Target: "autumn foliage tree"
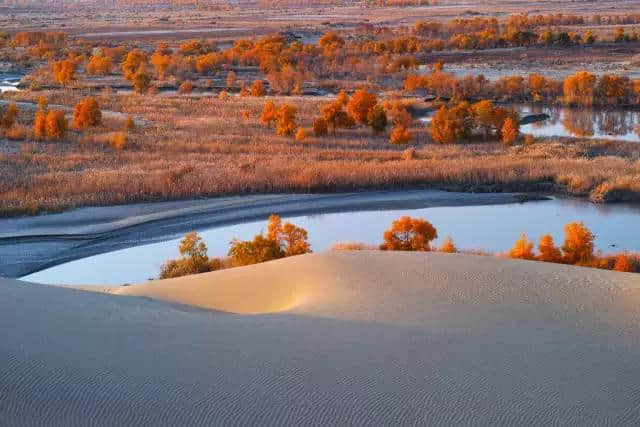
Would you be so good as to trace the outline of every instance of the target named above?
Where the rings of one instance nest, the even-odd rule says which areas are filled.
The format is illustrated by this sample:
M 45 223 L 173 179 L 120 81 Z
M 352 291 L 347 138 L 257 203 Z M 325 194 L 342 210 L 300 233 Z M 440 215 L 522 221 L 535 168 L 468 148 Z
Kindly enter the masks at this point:
M 376 95 L 365 91 L 365 90 L 360 89 L 352 95 L 346 106 L 346 111 L 353 119 L 358 124 L 363 124 L 367 123 L 368 118 L 371 112 L 377 104 L 377 99 Z
M 232 240 L 229 255 L 233 266 L 243 266 L 311 252 L 311 248 L 308 239 L 307 231 L 288 222 L 283 224 L 279 215 L 271 215 L 268 222 L 267 231 L 266 235 L 259 234 L 255 236 L 253 240 L 249 241 Z
M 62 138 L 66 134 L 68 126 L 65 116 L 64 112 L 60 110 L 49 110 L 47 113 L 45 122 L 46 138 L 50 140 L 57 140 Z
M 351 127 L 355 124 L 353 118 L 343 110 L 343 103 L 339 100 L 326 104 L 322 109 L 322 117 L 331 128 L 333 133 L 335 134 L 338 128 L 344 128 Z
M 531 260 L 535 259 L 535 255 L 533 249 L 533 242 L 528 240 L 525 233 L 523 232 L 520 238 L 516 242 L 507 255 L 511 258 Z
M 471 111 L 468 103 L 464 102 L 448 110 L 444 105 L 435 113 L 432 119 L 431 128 L 432 139 L 437 142 L 443 144 L 449 144 L 459 140 L 469 135 L 471 126 Z
M 168 55 L 157 51 L 151 56 L 150 61 L 156 74 L 156 78 L 159 80 L 164 80 L 168 69 L 171 63 L 171 57 Z
M 390 143 L 396 145 L 403 144 L 407 144 L 411 139 L 411 134 L 407 128 L 401 125 L 396 125 L 392 130 L 390 137 Z
M 374 133 L 379 133 L 384 132 L 387 126 L 388 122 L 387 115 L 385 110 L 381 105 L 376 105 L 373 109 L 369 111 L 368 116 L 368 121 Z
M 278 109 L 276 113 L 275 119 L 276 123 L 276 133 L 281 136 L 288 136 L 292 135 L 295 131 L 297 127 L 296 120 L 296 114 L 297 110 L 295 106 L 284 103 Z
M 0 115 L 0 126 L 7 129 L 11 128 L 16 122 L 19 112 L 17 105 L 12 101 L 7 107 L 3 114 Z
M 66 85 L 75 78 L 76 62 L 70 59 L 65 60 L 56 61 L 51 64 L 51 68 L 53 77 L 56 82 L 62 85 Z
M 563 89 L 564 99 L 567 104 L 571 104 L 585 106 L 589 106 L 593 104 L 596 81 L 596 76 L 593 74 L 586 71 L 580 71 L 575 74 L 567 77 L 563 83 Z
M 102 121 L 102 114 L 97 100 L 93 97 L 89 97 L 76 104 L 73 119 L 73 124 L 75 128 L 82 129 L 100 125 Z
M 563 259 L 561 251 L 556 247 L 554 243 L 553 238 L 550 234 L 544 234 L 540 239 L 538 245 L 538 250 L 539 254 L 537 259 L 544 262 L 548 262 L 557 263 L 562 262 Z
M 105 75 L 111 73 L 113 67 L 113 63 L 112 59 L 108 56 L 101 54 L 94 54 L 89 60 L 86 66 L 86 70 L 88 74 L 93 75 Z
M 122 63 L 122 69 L 124 77 L 128 80 L 132 80 L 137 73 L 146 71 L 145 70 L 148 59 L 147 56 L 144 52 L 139 49 L 132 49 L 127 55 L 125 59 Z
M 151 79 L 144 71 L 140 70 L 133 75 L 132 80 L 133 86 L 136 93 L 141 94 L 145 93 L 149 90 Z
M 437 238 L 437 231 L 431 223 L 422 219 L 404 216 L 392 222 L 391 228 L 385 231 L 383 235 L 383 242 L 379 247 L 383 250 L 402 251 L 431 251 L 430 242 Z
M 277 107 L 273 101 L 269 100 L 264 104 L 262 112 L 260 118 L 261 123 L 268 126 L 272 126 L 275 123 L 277 111 Z
M 562 249 L 565 261 L 570 264 L 579 264 L 586 265 L 593 259 L 594 243 L 594 236 L 588 228 L 581 222 L 572 222 L 565 225 L 564 229 L 565 233 L 565 240 Z
M 42 140 L 46 138 L 46 112 L 40 109 L 35 114 L 33 130 L 35 140 Z
M 206 244 L 196 232 L 187 233 L 181 242 L 179 248 L 180 258 L 175 260 L 170 260 L 161 267 L 160 279 L 172 278 L 218 270 L 222 267 L 222 263 L 218 258 L 211 259 L 208 257 Z
M 513 120 L 514 119 L 510 117 L 505 120 L 503 125 L 501 129 L 502 138 L 502 142 L 506 145 L 512 145 L 517 139 L 519 131 L 517 127 L 517 123 Z
M 614 262 L 613 270 L 621 272 L 635 272 L 636 268 L 628 255 L 623 253 L 624 254 L 619 254 L 616 258 Z

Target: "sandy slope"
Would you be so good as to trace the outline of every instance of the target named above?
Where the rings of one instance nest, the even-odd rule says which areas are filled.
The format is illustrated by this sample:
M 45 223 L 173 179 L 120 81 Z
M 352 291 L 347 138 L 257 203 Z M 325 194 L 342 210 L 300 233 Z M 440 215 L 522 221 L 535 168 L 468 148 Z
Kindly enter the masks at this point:
M 185 278 L 94 292 L 9 281 L 0 284 L 0 324 L 5 325 L 0 343 L 0 422 L 12 425 L 45 421 L 47 425 L 100 424 L 257 424 L 261 425 L 512 424 L 637 424 L 640 419 L 640 278 L 636 275 L 548 264 L 459 255 L 367 252 L 317 254 Z M 114 296 L 109 293 L 144 296 L 149 298 Z M 174 302 L 215 309 L 203 310 Z

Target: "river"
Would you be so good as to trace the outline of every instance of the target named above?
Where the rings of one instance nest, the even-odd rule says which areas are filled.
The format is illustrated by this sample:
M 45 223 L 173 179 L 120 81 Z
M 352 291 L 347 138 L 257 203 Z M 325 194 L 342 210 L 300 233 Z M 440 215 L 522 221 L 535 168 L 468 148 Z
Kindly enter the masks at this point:
M 596 248 L 604 252 L 640 251 L 640 229 L 637 225 L 640 212 L 640 207 L 621 205 L 595 205 L 582 200 L 557 198 L 552 200 L 494 205 L 442 207 L 362 211 L 295 216 L 286 219 L 307 229 L 312 247 L 316 252 L 326 250 L 338 242 L 352 241 L 376 244 L 381 242 L 383 232 L 393 220 L 403 215 L 425 218 L 434 224 L 441 239 L 450 235 L 458 247 L 465 249 L 480 249 L 493 252 L 507 251 L 522 232 L 526 231 L 530 239 L 536 241 L 543 233 L 551 233 L 558 244 L 563 239 L 563 226 L 569 221 L 583 221 L 596 235 Z M 24 277 L 25 280 L 54 284 L 116 284 L 140 282 L 157 276 L 161 265 L 166 259 L 178 257 L 177 250 L 180 238 L 172 240 L 124 249 L 93 256 L 62 264 Z M 225 256 L 232 238 L 249 239 L 265 229 L 266 221 L 262 220 L 233 225 L 199 230 L 209 249 L 210 256 Z

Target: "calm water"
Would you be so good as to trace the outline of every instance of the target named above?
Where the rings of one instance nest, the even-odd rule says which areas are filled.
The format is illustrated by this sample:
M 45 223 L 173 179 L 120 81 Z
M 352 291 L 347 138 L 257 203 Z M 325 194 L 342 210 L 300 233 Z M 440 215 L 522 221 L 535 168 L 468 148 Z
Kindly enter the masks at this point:
M 640 111 L 618 110 L 576 109 L 570 108 L 533 106 L 527 105 L 512 105 L 507 107 L 518 111 L 522 117 L 527 115 L 545 113 L 551 117 L 547 120 L 521 126 L 521 132 L 539 137 L 576 137 L 592 139 L 599 138 L 635 142 L 640 142 Z M 425 123 L 431 123 L 432 114 L 418 119 Z
M 537 136 L 559 136 L 593 138 L 602 138 L 636 142 L 640 142 L 640 112 L 635 111 L 617 110 L 611 111 L 601 110 L 546 107 L 516 106 L 521 115 L 544 113 L 550 116 L 550 119 L 544 121 L 522 126 L 520 131 Z
M 354 241 L 376 244 L 380 243 L 382 234 L 392 221 L 402 215 L 410 215 L 427 219 L 435 225 L 441 238 L 451 235 L 458 247 L 466 249 L 483 249 L 496 252 L 508 250 L 524 230 L 533 241 L 549 231 L 557 242 L 562 241 L 564 223 L 576 220 L 584 222 L 595 234 L 597 248 L 605 252 L 627 250 L 640 252 L 640 207 L 622 206 L 600 206 L 577 200 L 556 199 L 556 200 L 503 205 L 455 207 L 440 207 L 421 209 L 343 213 L 296 217 L 287 219 L 307 229 L 314 251 L 328 250 L 335 242 Z M 117 284 L 138 282 L 157 277 L 161 264 L 167 259 L 177 257 L 178 238 L 174 240 L 131 248 L 94 256 L 54 267 L 25 277 L 25 279 L 45 283 L 68 284 Z M 229 241 L 234 238 L 249 239 L 265 229 L 266 220 L 262 221 L 200 231 L 208 246 L 210 256 L 226 255 Z
M 4 92 L 13 91 L 18 91 L 17 85 L 19 84 L 20 80 L 23 76 L 19 74 L 11 73 L 0 73 L 0 93 Z

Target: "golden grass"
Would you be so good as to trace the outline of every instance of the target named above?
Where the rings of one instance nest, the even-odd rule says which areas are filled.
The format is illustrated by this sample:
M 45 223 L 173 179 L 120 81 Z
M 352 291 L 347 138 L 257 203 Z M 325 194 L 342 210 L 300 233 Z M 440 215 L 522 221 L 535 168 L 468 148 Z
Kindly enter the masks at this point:
M 102 205 L 150 200 L 188 198 L 235 193 L 332 191 L 423 185 L 467 191 L 545 191 L 587 196 L 594 191 L 593 200 L 612 201 L 599 195 L 628 185 L 633 192 L 640 173 L 640 144 L 608 141 L 540 139 L 534 145 L 506 147 L 499 143 L 472 143 L 444 146 L 432 143 L 425 129 L 418 124 L 411 128 L 413 139 L 409 146 L 394 147 L 388 143 L 388 134 L 374 135 L 369 128 L 342 130 L 321 139 L 309 134 L 304 143 L 296 142 L 293 137 L 280 137 L 258 122 L 265 98 L 231 97 L 225 101 L 212 97 L 107 94 L 97 96 L 102 109 L 124 113 L 122 119 L 106 118 L 103 126 L 83 136 L 71 133 L 66 141 L 29 143 L 20 149 L 24 142 L 5 142 L 0 150 L 0 204 L 5 215 L 61 209 L 85 205 Z M 299 125 L 309 127 L 326 99 L 305 97 L 274 97 L 276 104 L 287 102 L 297 106 Z M 83 95 L 68 91 L 46 92 L 51 104 L 74 105 Z M 126 136 L 124 149 L 116 149 L 125 134 L 113 132 L 121 129 L 128 115 L 143 123 Z M 42 93 L 23 92 L 12 96 L 35 102 Z M 249 111 L 249 119 L 242 119 L 242 111 Z M 28 128 L 27 119 L 23 114 L 20 120 Z

